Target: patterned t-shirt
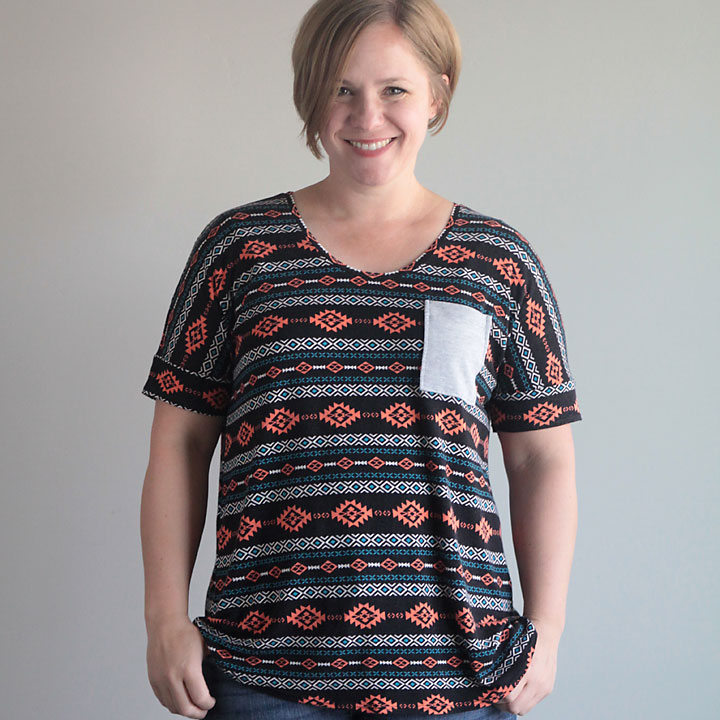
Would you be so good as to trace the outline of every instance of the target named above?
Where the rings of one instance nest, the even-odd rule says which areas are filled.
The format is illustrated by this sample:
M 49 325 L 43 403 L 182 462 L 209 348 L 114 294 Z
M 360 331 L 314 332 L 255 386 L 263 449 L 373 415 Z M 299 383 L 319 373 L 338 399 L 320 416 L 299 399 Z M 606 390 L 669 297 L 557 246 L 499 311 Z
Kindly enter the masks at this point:
M 223 417 L 215 560 L 203 615 L 192 620 L 206 640 L 210 660 L 229 678 L 275 696 L 361 715 L 450 714 L 491 705 L 506 696 L 527 672 L 537 640 L 537 628 L 515 608 L 487 464 L 490 431 L 526 431 L 580 420 L 559 309 L 543 265 L 525 238 L 510 226 L 455 202 L 444 230 L 421 255 L 403 269 L 379 274 L 352 268 L 333 257 L 308 230 L 289 190 L 220 213 L 199 234 L 177 285 L 143 393 L 191 411 Z

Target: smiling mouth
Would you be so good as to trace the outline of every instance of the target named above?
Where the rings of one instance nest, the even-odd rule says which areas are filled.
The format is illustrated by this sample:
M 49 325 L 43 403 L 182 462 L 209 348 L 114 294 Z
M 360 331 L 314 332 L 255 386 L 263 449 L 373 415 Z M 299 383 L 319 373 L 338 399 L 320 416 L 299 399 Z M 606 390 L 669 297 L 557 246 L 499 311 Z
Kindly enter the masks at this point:
M 345 141 L 352 146 L 360 149 L 373 151 L 374 150 L 379 149 L 388 145 L 396 139 L 395 137 L 374 141 L 358 141 L 346 139 Z

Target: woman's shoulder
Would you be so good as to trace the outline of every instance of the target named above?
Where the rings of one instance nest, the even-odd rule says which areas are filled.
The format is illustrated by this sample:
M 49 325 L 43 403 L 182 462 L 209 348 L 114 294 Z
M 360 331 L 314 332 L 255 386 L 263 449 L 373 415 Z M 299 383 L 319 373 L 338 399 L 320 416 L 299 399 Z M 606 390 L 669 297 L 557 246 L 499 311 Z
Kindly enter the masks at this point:
M 230 220 L 237 219 L 246 219 L 252 216 L 262 216 L 271 217 L 275 214 L 290 211 L 289 203 L 288 192 L 284 191 L 256 199 L 247 201 L 229 208 L 224 209 L 212 216 L 212 219 L 208 222 L 204 231 L 216 226 L 220 226 Z
M 256 236 L 261 232 L 264 226 L 276 225 L 283 222 L 282 216 L 290 213 L 292 209 L 286 192 L 279 192 L 226 208 L 212 215 L 200 232 L 196 235 L 191 252 L 192 258 L 198 254 L 230 258 L 234 248 L 240 246 L 249 235 Z
M 460 228 L 464 228 L 469 232 L 480 232 L 483 236 L 493 240 L 495 244 L 503 246 L 510 251 L 522 250 L 536 258 L 536 253 L 532 245 L 516 226 L 497 216 L 478 211 L 469 205 L 457 202 L 456 225 Z
M 467 205 L 459 205 L 456 217 L 456 229 L 460 232 L 464 232 L 484 249 L 480 251 L 513 287 L 522 287 L 526 284 L 545 286 L 549 285 L 546 268 L 540 253 L 536 249 L 536 240 L 531 241 L 514 225 L 502 218 L 479 211 Z M 541 239 L 538 244 L 542 246 Z

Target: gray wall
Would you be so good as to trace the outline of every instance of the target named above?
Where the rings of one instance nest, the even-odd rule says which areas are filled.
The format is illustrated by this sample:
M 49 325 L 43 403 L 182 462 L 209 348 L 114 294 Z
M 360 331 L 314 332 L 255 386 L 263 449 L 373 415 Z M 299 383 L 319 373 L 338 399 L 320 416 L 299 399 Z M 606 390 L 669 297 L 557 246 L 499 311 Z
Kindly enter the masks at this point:
M 7 718 L 166 718 L 147 681 L 139 527 L 140 493 L 147 459 L 153 403 L 140 394 L 179 273 L 197 234 L 214 215 L 238 204 L 320 180 L 328 169 L 304 148 L 291 98 L 290 44 L 293 31 L 310 1 L 67 0 L 4 3 L 0 31 L 2 173 L 0 198 L 2 242 L 1 317 L 3 401 L 1 531 L 3 612 L 0 693 Z M 573 427 L 577 456 L 579 530 L 555 691 L 531 711 L 534 719 L 708 717 L 716 706 L 718 464 L 717 297 L 720 104 L 717 95 L 720 5 L 712 0 L 501 1 L 441 0 L 462 35 L 465 64 L 448 126 L 424 145 L 417 167 L 418 180 L 438 193 L 513 224 L 534 244 L 552 280 L 563 314 L 583 421 Z M 200 613 L 213 562 L 215 506 L 212 501 L 191 595 L 191 613 Z M 500 447 L 493 437 L 491 464 L 519 606 L 523 606 L 512 548 Z M 217 492 L 217 456 L 210 480 Z

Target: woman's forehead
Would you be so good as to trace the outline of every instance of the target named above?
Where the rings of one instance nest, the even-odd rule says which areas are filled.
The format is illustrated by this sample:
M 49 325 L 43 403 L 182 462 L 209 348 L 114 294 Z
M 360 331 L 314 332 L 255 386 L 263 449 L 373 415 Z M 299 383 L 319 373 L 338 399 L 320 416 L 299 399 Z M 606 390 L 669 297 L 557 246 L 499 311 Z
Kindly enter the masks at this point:
M 373 81 L 378 84 L 402 81 L 409 82 L 413 78 L 417 79 L 425 70 L 424 64 L 409 39 L 408 39 L 397 26 L 378 23 L 368 26 L 360 33 L 346 59 L 342 82 L 350 84 L 355 80 L 354 71 L 359 70 L 365 76 L 377 67 L 377 78 Z
M 382 78 L 375 81 L 375 84 L 381 85 L 386 84 L 401 82 L 409 83 L 413 81 L 409 78 L 403 77 L 396 77 Z M 347 78 L 342 78 L 341 82 L 347 85 L 352 85 L 353 81 Z

